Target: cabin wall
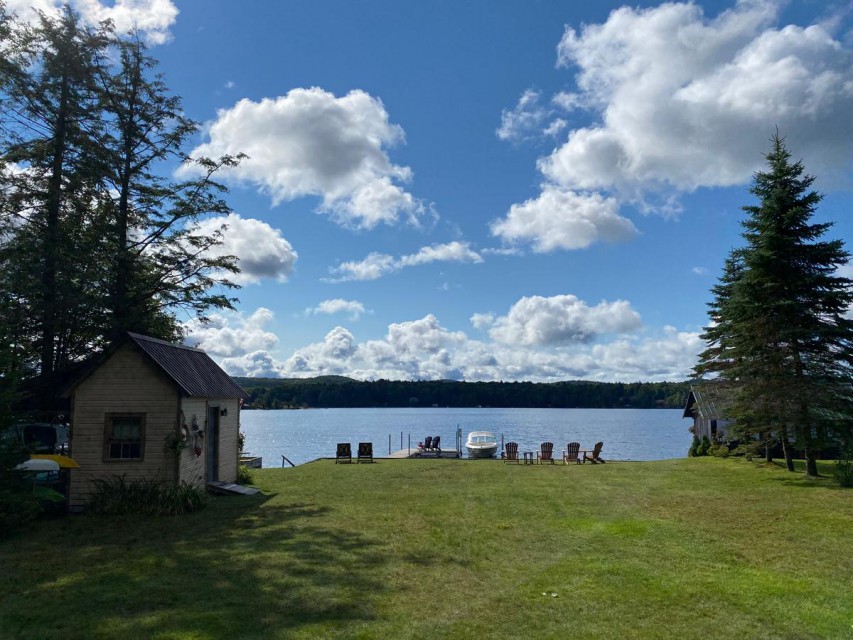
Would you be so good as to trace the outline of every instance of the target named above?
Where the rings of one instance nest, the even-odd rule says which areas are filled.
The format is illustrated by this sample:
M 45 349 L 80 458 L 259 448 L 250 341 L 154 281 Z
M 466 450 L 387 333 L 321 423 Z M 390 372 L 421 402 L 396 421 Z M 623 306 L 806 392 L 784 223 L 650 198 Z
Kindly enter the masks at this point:
M 701 439 L 706 436 L 713 442 L 718 441 L 725 442 L 728 438 L 728 427 L 732 421 L 717 418 L 713 419 L 696 416 L 694 418 L 693 432 L 697 437 Z
M 110 479 L 124 474 L 127 480 L 156 479 L 173 482 L 177 473 L 175 455 L 165 449 L 165 438 L 176 429 L 179 401 L 178 391 L 149 360 L 129 344 L 119 349 L 85 379 L 74 391 L 72 421 L 71 454 L 81 467 L 71 473 L 69 504 L 72 509 L 78 509 L 89 501 L 95 478 Z M 144 434 L 141 460 L 105 460 L 105 431 L 108 414 L 139 414 L 144 416 Z
M 233 482 L 237 479 L 239 416 L 239 404 L 237 399 L 182 398 L 182 416 L 187 425 L 190 436 L 189 445 L 181 454 L 179 480 L 202 487 L 208 479 L 207 460 L 208 447 L 212 444 L 208 421 L 210 409 L 215 409 L 220 414 L 224 408 L 227 414 L 219 416 L 217 475 L 219 480 L 225 482 Z M 194 437 L 193 418 L 202 431 L 203 436 L 199 438 Z M 201 444 L 201 452 L 197 455 L 195 451 L 195 444 Z
M 206 458 L 205 439 L 204 435 L 200 438 L 194 435 L 196 425 L 200 429 L 202 434 L 206 434 L 207 398 L 188 398 L 184 397 L 181 401 L 181 415 L 182 423 L 186 425 L 189 436 L 186 448 L 181 452 L 180 459 L 179 480 L 197 486 L 203 486 L 205 482 L 205 462 Z M 201 447 L 200 453 L 196 453 L 196 445 Z
M 229 482 L 236 482 L 237 472 L 239 453 L 238 446 L 239 418 L 240 410 L 237 398 L 209 400 L 210 407 L 218 407 L 220 413 L 226 408 L 226 416 L 219 415 L 219 437 L 218 448 L 219 452 L 218 467 L 218 476 L 220 481 Z

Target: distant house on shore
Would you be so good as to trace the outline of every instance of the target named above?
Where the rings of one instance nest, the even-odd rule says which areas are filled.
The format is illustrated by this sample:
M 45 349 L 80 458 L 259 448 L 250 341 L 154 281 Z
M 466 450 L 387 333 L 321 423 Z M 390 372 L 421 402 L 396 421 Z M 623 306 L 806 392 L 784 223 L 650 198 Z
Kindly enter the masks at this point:
M 240 404 L 248 395 L 203 351 L 128 332 L 126 340 L 103 355 L 71 387 L 71 453 L 80 466 L 71 475 L 69 502 L 71 508 L 79 510 L 88 503 L 96 480 L 124 475 L 128 481 L 154 479 L 176 484 L 183 481 L 200 487 L 211 481 L 235 482 L 237 473 Z
M 694 422 L 690 429 L 693 434 L 701 439 L 706 436 L 713 442 L 724 442 L 728 440 L 728 428 L 733 422 L 725 417 L 730 402 L 726 393 L 719 385 L 709 382 L 692 384 L 686 402 L 682 418 L 691 418 Z

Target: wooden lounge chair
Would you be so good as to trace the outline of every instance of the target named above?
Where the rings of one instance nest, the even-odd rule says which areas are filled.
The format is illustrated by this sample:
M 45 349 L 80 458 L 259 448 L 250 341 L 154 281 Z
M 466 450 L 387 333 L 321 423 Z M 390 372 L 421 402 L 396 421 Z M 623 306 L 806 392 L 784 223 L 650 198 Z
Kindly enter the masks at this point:
M 335 463 L 351 463 L 352 459 L 350 443 L 338 443 L 336 451 Z
M 517 464 L 519 463 L 518 452 L 518 444 L 514 442 L 508 442 L 505 446 L 504 462 L 514 462 Z
M 554 463 L 553 454 L 553 442 L 545 442 L 541 444 L 540 450 L 537 454 L 537 461 L 540 465 L 544 462 L 549 462 L 552 464 Z
M 440 442 L 440 436 L 434 436 L 432 442 L 432 450 L 437 453 L 439 454 L 441 453 Z
M 432 448 L 432 438 L 431 436 L 427 436 L 424 441 L 423 446 L 423 450 L 426 451 L 430 451 Z
M 605 463 L 605 461 L 600 458 L 600 453 L 603 446 L 603 442 L 597 442 L 592 450 L 579 450 L 583 455 L 582 462 L 590 461 L 594 464 L 599 463 Z
M 568 443 L 566 451 L 564 452 L 563 459 L 564 464 L 568 464 L 571 462 L 578 464 L 582 463 L 579 458 L 579 450 L 580 444 L 576 442 L 572 442 Z
M 372 447 L 372 442 L 363 442 L 359 443 L 358 450 L 358 454 L 357 458 L 359 463 L 364 462 L 373 462 Z

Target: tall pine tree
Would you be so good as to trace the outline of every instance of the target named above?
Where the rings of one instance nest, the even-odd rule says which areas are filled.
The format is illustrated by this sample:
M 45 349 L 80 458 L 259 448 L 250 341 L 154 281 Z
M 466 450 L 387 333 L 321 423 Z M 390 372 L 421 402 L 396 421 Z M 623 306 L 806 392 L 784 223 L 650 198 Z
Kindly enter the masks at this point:
M 76 13 L 67 8 L 60 14 L 43 14 L 36 25 L 19 22 L 6 13 L 0 0 L 0 167 L 0 335 L 11 337 L 10 368 L 49 378 L 131 330 L 173 340 L 181 335 L 179 313 L 202 317 L 211 309 L 230 308 L 235 300 L 224 293 L 235 287 L 228 277 L 237 271 L 236 257 L 220 255 L 223 227 L 211 233 L 200 232 L 197 222 L 205 216 L 229 214 L 224 187 L 212 179 L 221 167 L 234 165 L 240 158 L 190 159 L 182 150 L 199 125 L 183 116 L 180 98 L 170 93 L 142 43 L 135 35 L 117 36 L 109 22 L 94 28 L 84 25 Z M 197 178 L 177 182 L 167 176 L 181 163 L 195 163 L 202 170 Z
M 736 420 L 736 430 L 748 438 L 767 438 L 772 432 L 786 448 L 790 440 L 805 453 L 808 476 L 817 475 L 816 454 L 829 441 L 847 440 L 850 436 L 853 370 L 853 322 L 844 316 L 853 301 L 853 283 L 836 271 L 850 258 L 840 240 L 822 240 L 832 223 L 813 223 L 812 218 L 822 196 L 811 188 L 815 178 L 804 174 L 803 163 L 793 162 L 783 140 L 777 135 L 772 140 L 772 150 L 766 157 L 769 170 L 755 174 L 750 192 L 758 198 L 758 204 L 744 207 L 748 217 L 742 222 L 746 246 L 733 250 L 710 307 L 711 324 L 702 336 L 708 342 L 695 371 L 698 375 L 711 377 L 731 391 L 732 401 L 731 417 Z
M 178 308 L 202 318 L 209 309 L 232 308 L 233 300 L 220 292 L 235 286 L 227 278 L 238 270 L 234 256 L 218 256 L 208 250 L 220 244 L 224 227 L 209 235 L 198 234 L 194 225 L 201 215 L 230 213 L 230 209 L 220 195 L 227 190 L 212 178 L 222 166 L 232 166 L 240 159 L 228 156 L 216 160 L 187 158 L 181 149 L 198 129 L 198 124 L 184 116 L 180 98 L 170 93 L 161 75 L 155 73 L 158 62 L 147 54 L 145 46 L 135 33 L 112 42 L 117 63 L 114 68 L 97 67 L 101 114 L 105 125 L 101 145 L 105 168 L 102 179 L 105 186 L 100 212 L 109 259 L 104 261 L 111 335 L 119 337 L 129 330 L 168 339 L 180 332 L 174 313 Z M 194 163 L 202 168 L 200 177 L 177 183 L 163 176 L 163 170 L 168 161 Z
M 44 376 L 61 367 L 71 347 L 66 318 L 81 318 L 78 307 L 85 299 L 72 237 L 86 231 L 81 219 L 94 195 L 94 175 L 100 160 L 93 134 L 98 128 L 96 91 L 91 77 L 97 54 L 107 46 L 103 31 L 82 26 L 78 15 L 67 7 L 58 17 L 42 14 L 35 25 L 17 24 L 7 19 L 2 46 L 4 63 L 0 68 L 0 84 L 3 90 L 2 131 L 4 144 L 0 152 L 0 185 L 2 192 L 0 211 L 7 234 L 0 248 L 0 258 L 9 289 L 3 288 L 16 309 L 25 311 L 14 319 L 26 319 L 26 325 L 17 327 L 24 343 L 33 345 L 33 363 Z

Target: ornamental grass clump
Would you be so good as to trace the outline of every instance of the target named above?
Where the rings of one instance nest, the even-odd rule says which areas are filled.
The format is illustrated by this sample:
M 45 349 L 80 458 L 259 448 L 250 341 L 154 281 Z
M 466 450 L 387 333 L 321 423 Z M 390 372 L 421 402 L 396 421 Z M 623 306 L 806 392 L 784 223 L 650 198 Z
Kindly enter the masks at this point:
M 179 515 L 200 510 L 207 504 L 208 494 L 202 489 L 184 482 L 174 486 L 167 485 L 157 480 L 147 479 L 128 481 L 124 474 L 110 479 L 95 479 L 96 489 L 90 502 L 91 510 L 95 513 L 109 515 L 122 515 L 134 513 L 149 515 Z

